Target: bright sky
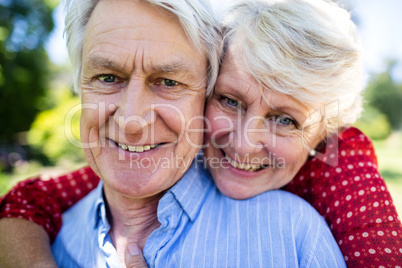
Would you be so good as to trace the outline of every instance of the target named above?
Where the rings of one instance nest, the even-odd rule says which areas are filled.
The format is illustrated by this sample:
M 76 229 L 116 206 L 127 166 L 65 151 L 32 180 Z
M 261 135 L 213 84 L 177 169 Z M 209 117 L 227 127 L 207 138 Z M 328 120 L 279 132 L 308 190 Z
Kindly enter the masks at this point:
M 365 68 L 368 73 L 377 73 L 386 70 L 386 59 L 396 59 L 400 62 L 394 70 L 393 77 L 400 82 L 402 82 L 402 0 L 349 0 L 351 7 L 351 11 L 358 20 L 358 30 L 363 45 L 365 56 Z M 54 16 L 56 24 L 56 28 L 53 33 L 48 43 L 47 47 L 51 60 L 58 64 L 64 63 L 67 59 L 67 54 L 63 37 L 63 13 L 61 7 L 55 10 Z M 219 2 L 215 0 L 210 1 L 214 3 Z M 229 0 L 223 0 L 224 2 Z
M 360 36 L 364 50 L 365 55 L 365 67 L 368 72 L 383 72 L 386 68 L 386 59 L 399 59 L 398 67 L 394 69 L 393 77 L 402 83 L 402 12 L 402 0 L 351 0 L 352 8 L 352 12 L 358 19 L 358 27 Z

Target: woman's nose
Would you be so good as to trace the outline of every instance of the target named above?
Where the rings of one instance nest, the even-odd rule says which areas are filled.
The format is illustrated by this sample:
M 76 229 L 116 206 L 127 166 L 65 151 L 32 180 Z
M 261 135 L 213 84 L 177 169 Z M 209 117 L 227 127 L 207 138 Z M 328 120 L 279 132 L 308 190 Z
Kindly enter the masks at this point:
M 266 126 L 265 122 L 265 118 L 261 116 L 251 116 L 253 117 L 248 117 L 246 121 L 238 124 L 234 131 L 233 137 L 231 141 L 233 146 L 238 154 L 243 155 L 250 154 L 254 154 L 260 152 L 264 148 L 267 139 L 269 135 L 269 130 Z

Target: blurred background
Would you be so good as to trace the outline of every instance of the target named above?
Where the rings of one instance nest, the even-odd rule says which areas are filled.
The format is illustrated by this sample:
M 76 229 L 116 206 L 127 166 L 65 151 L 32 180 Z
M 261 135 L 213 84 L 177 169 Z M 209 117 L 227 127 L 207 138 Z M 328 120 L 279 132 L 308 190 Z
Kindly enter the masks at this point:
M 40 174 L 47 176 L 58 175 L 85 165 L 82 149 L 70 143 L 71 139 L 79 140 L 79 113 L 71 113 L 72 109 L 79 103 L 79 99 L 72 91 L 72 77 L 63 36 L 63 13 L 58 0 L 0 0 L 0 189 L 0 195 L 4 194 L 19 181 Z M 367 83 L 365 91 L 365 112 L 356 125 L 373 140 L 378 155 L 380 171 L 388 186 L 400 215 L 402 215 L 402 30 L 402 0 L 345 0 L 341 3 L 347 7 L 357 25 L 365 54 L 365 69 L 367 73 Z M 218 11 L 223 5 L 218 3 L 231 1 L 212 1 Z M 71 115 L 67 125 L 65 121 L 67 112 Z

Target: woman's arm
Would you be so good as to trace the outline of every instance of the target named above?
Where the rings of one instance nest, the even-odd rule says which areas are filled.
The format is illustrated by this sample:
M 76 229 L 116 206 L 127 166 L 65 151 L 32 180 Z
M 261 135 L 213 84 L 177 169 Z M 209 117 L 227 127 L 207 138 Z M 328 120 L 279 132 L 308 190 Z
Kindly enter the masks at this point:
M 390 266 L 395 267 L 402 262 L 402 225 L 384 181 L 378 172 L 376 156 L 372 144 L 368 138 L 355 128 L 349 128 L 340 134 L 338 147 L 329 148 L 324 156 L 327 163 L 316 158 L 310 159 L 290 184 L 286 186 L 286 190 L 298 195 L 311 203 L 326 220 L 345 258 L 348 267 Z M 332 156 L 338 163 L 327 164 Z
M 17 267 L 26 267 L 49 268 L 57 267 L 50 249 L 50 245 L 49 236 L 42 227 L 30 221 L 16 218 L 5 218 L 0 221 L 0 267 L 8 267 L 12 268 Z
M 16 186 L 0 200 L 0 218 L 19 218 L 32 221 L 43 227 L 49 236 L 52 243 L 61 227 L 61 214 L 85 196 L 99 184 L 99 178 L 88 166 L 74 172 L 58 177 L 45 180 L 38 178 L 31 179 L 20 183 Z
M 30 179 L 19 184 L 0 200 L 0 244 L 0 267 L 56 267 L 50 248 L 50 243 L 53 242 L 62 224 L 61 214 L 90 192 L 99 183 L 99 179 L 91 169 L 87 167 L 60 177 L 47 180 L 41 180 L 40 178 Z

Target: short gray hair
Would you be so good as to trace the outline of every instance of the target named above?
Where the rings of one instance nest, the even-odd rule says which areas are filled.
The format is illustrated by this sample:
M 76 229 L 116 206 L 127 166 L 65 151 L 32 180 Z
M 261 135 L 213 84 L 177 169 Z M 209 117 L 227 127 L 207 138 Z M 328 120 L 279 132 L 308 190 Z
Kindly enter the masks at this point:
M 356 37 L 355 26 L 350 17 L 349 13 L 338 5 L 328 0 L 244 0 L 230 8 L 223 21 L 225 46 L 231 43 L 235 43 L 239 45 L 243 62 L 250 74 L 265 88 L 292 96 L 303 103 L 307 104 L 311 109 L 324 110 L 326 119 L 331 118 L 330 124 L 326 125 L 327 134 L 334 133 L 340 128 L 350 125 L 359 117 L 362 109 L 362 99 L 361 94 L 364 84 L 361 51 L 360 45 Z
M 219 70 L 220 50 L 221 40 L 222 42 L 219 26 L 208 3 L 202 0 L 141 0 L 170 11 L 177 16 L 188 37 L 195 47 L 206 54 L 208 61 L 206 96 L 210 95 L 213 90 Z M 64 5 L 67 13 L 65 21 L 65 32 L 69 56 L 74 70 L 74 88 L 76 92 L 80 93 L 80 79 L 82 64 L 83 43 L 87 24 L 92 13 L 99 0 L 65 0 Z

